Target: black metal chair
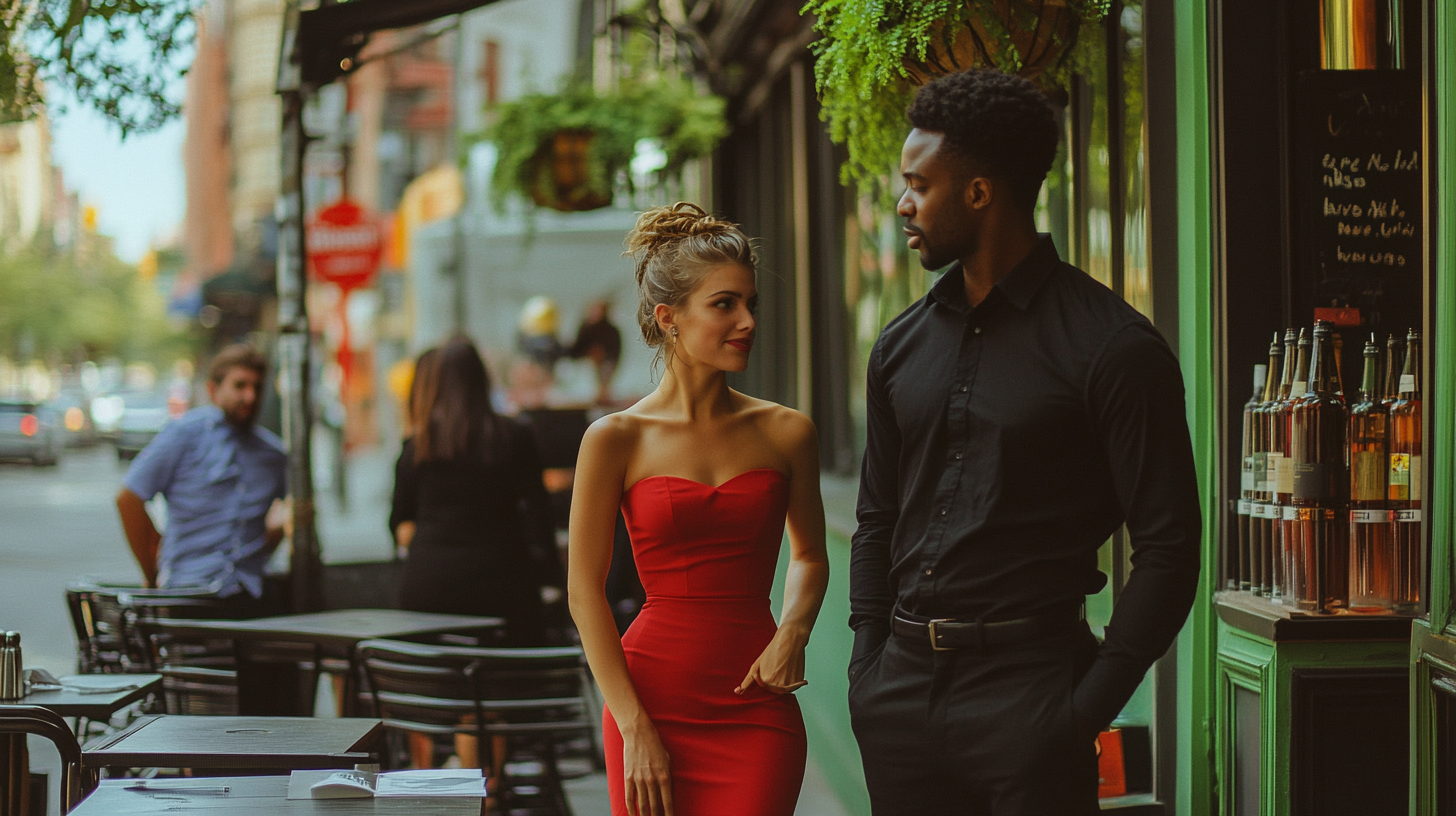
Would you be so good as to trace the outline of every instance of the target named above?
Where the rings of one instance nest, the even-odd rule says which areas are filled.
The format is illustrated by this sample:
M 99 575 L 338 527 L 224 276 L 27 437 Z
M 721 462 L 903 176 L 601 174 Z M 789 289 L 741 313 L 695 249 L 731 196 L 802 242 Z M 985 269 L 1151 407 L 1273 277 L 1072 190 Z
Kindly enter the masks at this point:
M 36 735 L 53 743 L 61 757 L 60 810 L 66 814 L 97 787 L 98 781 L 96 774 L 83 768 L 81 746 L 63 719 L 44 707 L 21 705 L 0 705 L 0 740 L 6 740 L 7 767 L 0 768 L 4 775 L 4 794 L 13 806 L 20 801 L 20 786 L 25 784 L 24 775 L 28 764 L 25 747 L 25 735 Z
M 439 646 L 387 640 L 372 640 L 359 643 L 357 654 L 367 688 L 363 696 L 392 732 L 419 732 L 441 736 L 463 734 L 476 737 L 484 768 L 498 770 L 495 792 L 505 812 L 570 815 L 560 763 L 566 746 L 585 744 L 596 762 L 600 755 L 581 648 L 577 647 L 502 649 Z M 504 738 L 505 751 L 497 755 L 493 738 Z

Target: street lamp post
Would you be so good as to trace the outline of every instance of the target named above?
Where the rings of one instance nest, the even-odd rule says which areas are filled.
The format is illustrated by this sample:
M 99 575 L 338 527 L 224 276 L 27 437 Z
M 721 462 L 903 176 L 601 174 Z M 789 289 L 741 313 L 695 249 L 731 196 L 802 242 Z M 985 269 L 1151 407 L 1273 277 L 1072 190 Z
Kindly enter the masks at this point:
M 283 42 L 280 50 L 277 89 L 282 98 L 280 192 L 275 209 L 279 237 L 276 276 L 278 301 L 280 393 L 283 410 L 283 436 L 288 452 L 288 480 L 293 502 L 293 522 L 290 559 L 292 612 L 306 612 L 322 609 L 322 561 L 316 526 L 310 437 L 312 424 L 311 370 L 311 334 L 306 304 L 307 280 L 305 272 L 305 226 L 303 192 L 303 168 L 308 139 L 304 130 L 303 111 L 311 88 L 303 81 L 297 53 L 299 0 L 290 0 L 286 8 Z
M 279 323 L 279 391 L 283 408 L 283 437 L 288 450 L 290 492 L 293 498 L 293 530 L 290 562 L 293 612 L 318 611 L 323 605 L 321 549 L 316 527 L 310 439 L 312 423 L 311 378 L 311 337 L 306 303 L 307 283 L 305 271 L 306 225 L 303 194 L 304 155 L 309 139 L 303 125 L 303 110 L 314 90 L 358 68 L 358 55 L 375 31 L 413 26 L 489 4 L 496 0 L 354 0 L 321 0 L 304 11 L 299 0 L 287 0 L 275 90 L 282 98 L 280 153 L 280 192 L 275 208 L 279 239 L 276 273 Z M 455 260 L 458 276 L 463 274 L 463 263 L 458 251 Z

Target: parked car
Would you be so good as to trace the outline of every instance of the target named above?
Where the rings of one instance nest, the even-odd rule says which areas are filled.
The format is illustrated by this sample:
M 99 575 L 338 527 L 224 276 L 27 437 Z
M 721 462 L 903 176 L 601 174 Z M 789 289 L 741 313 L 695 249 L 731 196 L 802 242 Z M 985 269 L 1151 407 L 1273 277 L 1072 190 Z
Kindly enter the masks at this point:
M 61 448 L 63 444 L 62 432 L 53 410 L 45 404 L 34 401 L 0 400 L 0 457 L 27 459 L 37 465 L 53 466 L 58 463 Z
M 48 403 L 59 419 L 59 423 L 63 430 L 63 439 L 68 447 L 80 447 L 94 444 L 97 440 L 97 432 L 91 410 L 91 400 L 81 391 L 63 391 Z
M 118 458 L 123 461 L 132 459 L 155 437 L 170 420 L 175 413 L 169 405 L 168 395 L 164 393 L 144 392 L 132 392 L 120 395 L 123 405 L 117 424 L 115 444 Z

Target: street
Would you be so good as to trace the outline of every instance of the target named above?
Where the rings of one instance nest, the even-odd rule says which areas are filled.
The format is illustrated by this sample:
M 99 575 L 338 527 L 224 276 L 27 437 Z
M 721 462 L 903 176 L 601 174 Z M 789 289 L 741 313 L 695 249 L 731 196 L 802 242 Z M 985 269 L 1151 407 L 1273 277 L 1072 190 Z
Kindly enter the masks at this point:
M 120 582 L 139 582 L 140 575 L 125 543 L 113 501 L 126 468 L 108 444 L 66 451 L 57 467 L 43 468 L 20 463 L 0 462 L 0 572 L 5 583 L 0 595 L 0 627 L 21 632 L 26 666 L 41 666 L 58 675 L 75 672 L 75 640 L 64 598 L 64 586 L 83 575 Z

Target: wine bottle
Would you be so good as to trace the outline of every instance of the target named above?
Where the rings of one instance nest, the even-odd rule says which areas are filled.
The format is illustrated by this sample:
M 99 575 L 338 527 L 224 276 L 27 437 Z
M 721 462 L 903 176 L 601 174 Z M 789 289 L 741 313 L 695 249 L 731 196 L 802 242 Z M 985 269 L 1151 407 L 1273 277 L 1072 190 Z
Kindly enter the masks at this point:
M 1278 575 L 1282 572 L 1277 562 L 1277 509 L 1273 503 L 1274 487 L 1270 458 L 1283 456 L 1286 434 L 1271 421 L 1270 413 L 1278 404 L 1281 381 L 1281 364 L 1285 356 L 1277 331 L 1272 338 L 1259 404 L 1254 413 L 1256 441 L 1255 454 L 1259 461 L 1255 468 L 1261 471 L 1256 479 L 1254 499 L 1250 514 L 1251 560 L 1257 559 L 1250 571 L 1258 573 L 1257 590 L 1276 598 L 1279 593 Z M 1251 577 L 1251 590 L 1255 586 Z
M 1295 573 L 1292 577 L 1296 606 L 1305 611 L 1333 612 L 1348 605 L 1348 478 L 1346 474 L 1348 412 L 1344 401 L 1335 394 L 1337 385 L 1331 324 L 1319 320 L 1313 330 L 1314 339 L 1307 393 L 1292 405 L 1290 429 L 1290 453 L 1294 474 L 1292 500 L 1294 519 L 1293 558 Z
M 1392 566 L 1393 556 L 1390 525 L 1391 513 L 1387 506 L 1388 436 L 1389 411 L 1377 389 L 1377 371 L 1380 351 L 1373 333 L 1363 350 L 1364 362 L 1362 380 L 1357 402 L 1350 410 L 1349 428 L 1350 516 L 1350 609 L 1361 612 L 1379 612 L 1388 609 L 1393 602 Z
M 1381 399 L 1388 409 L 1398 398 L 1398 382 L 1403 360 L 1403 340 L 1392 333 L 1388 336 L 1383 367 L 1383 385 L 1381 391 Z
M 1332 330 L 1333 341 L 1336 385 L 1336 394 L 1349 405 L 1349 401 L 1345 393 L 1342 362 L 1343 358 L 1343 343 L 1341 333 Z
M 1393 581 L 1392 610 L 1407 614 L 1415 613 L 1419 607 L 1424 546 L 1422 510 L 1423 486 L 1422 447 L 1421 345 L 1418 332 L 1411 328 L 1406 339 L 1406 347 L 1398 385 L 1398 397 L 1390 406 L 1388 496 L 1394 517 L 1392 524 L 1393 554 Z
M 1250 548 L 1250 512 L 1258 486 L 1264 481 L 1266 462 L 1260 454 L 1257 436 L 1259 432 L 1257 410 L 1262 403 L 1262 390 L 1265 385 L 1267 367 L 1262 364 L 1254 365 L 1254 381 L 1251 396 L 1245 404 L 1243 414 L 1242 439 L 1243 464 L 1240 485 L 1240 496 L 1236 505 L 1237 541 L 1226 553 L 1224 571 L 1226 587 L 1230 589 L 1239 589 L 1241 564 Z
M 1295 511 L 1292 502 L 1294 475 L 1290 446 L 1290 424 L 1294 403 L 1306 392 L 1309 368 L 1310 340 L 1306 330 L 1302 329 L 1297 332 L 1291 328 L 1285 332 L 1285 375 L 1281 384 L 1280 399 L 1271 410 L 1271 424 L 1274 432 L 1283 440 L 1282 453 L 1276 463 L 1274 509 L 1271 527 L 1275 528 L 1278 551 L 1283 567 L 1282 571 L 1283 583 L 1281 595 L 1284 604 L 1294 604 L 1294 590 L 1292 579 L 1293 560 L 1296 547 L 1295 537 L 1299 531 L 1294 525 Z

